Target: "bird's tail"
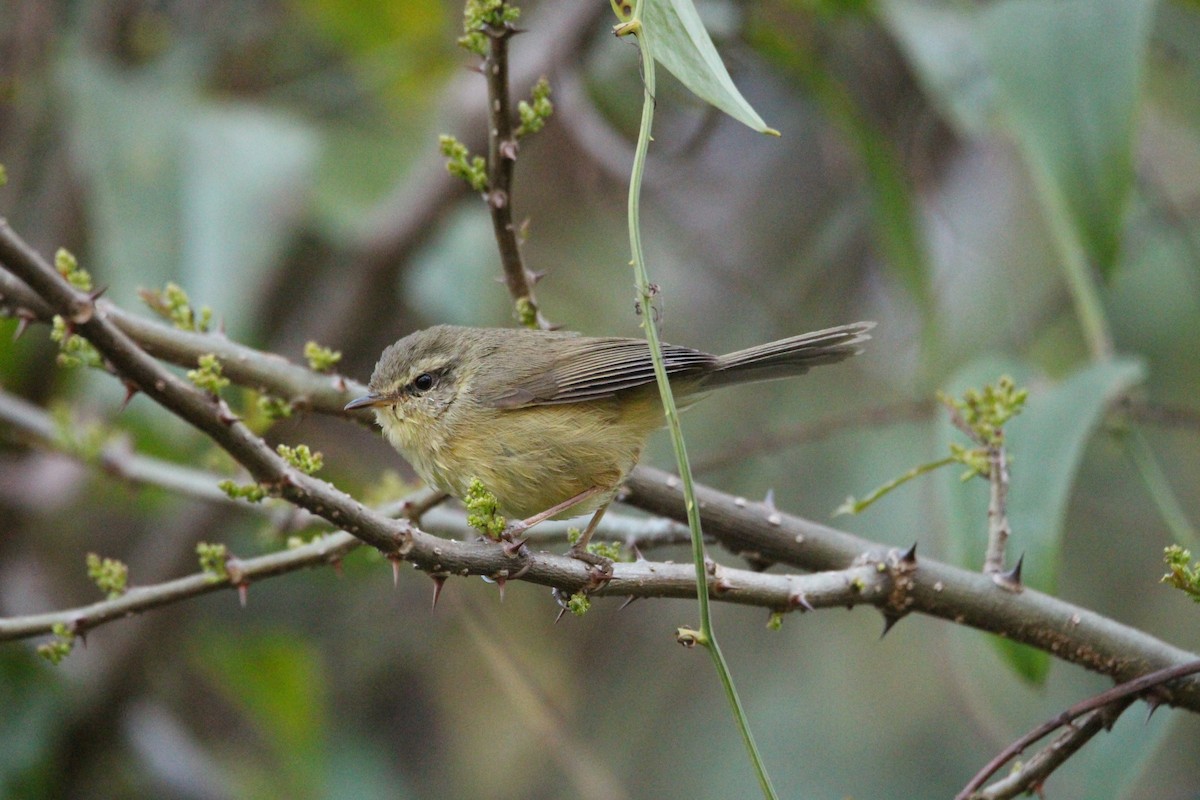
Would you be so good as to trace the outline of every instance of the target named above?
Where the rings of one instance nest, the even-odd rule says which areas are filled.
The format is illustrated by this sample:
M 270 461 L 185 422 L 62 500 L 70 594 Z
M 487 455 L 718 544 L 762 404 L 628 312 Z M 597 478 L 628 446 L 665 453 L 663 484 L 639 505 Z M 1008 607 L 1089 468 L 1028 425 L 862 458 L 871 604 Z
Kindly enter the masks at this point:
M 764 381 L 804 374 L 813 366 L 840 362 L 862 352 L 862 346 L 870 337 L 867 332 L 875 326 L 875 322 L 859 322 L 803 334 L 759 345 L 719 357 L 717 368 L 707 376 L 702 385 L 704 389 L 736 384 Z

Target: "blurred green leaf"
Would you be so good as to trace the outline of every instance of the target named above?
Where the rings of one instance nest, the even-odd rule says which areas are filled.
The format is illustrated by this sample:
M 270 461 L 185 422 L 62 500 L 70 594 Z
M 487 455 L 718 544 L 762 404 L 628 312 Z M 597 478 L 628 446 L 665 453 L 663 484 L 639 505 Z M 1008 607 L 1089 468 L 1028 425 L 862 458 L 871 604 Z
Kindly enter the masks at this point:
M 992 5 L 979 15 L 978 37 L 998 89 L 997 104 L 1027 160 L 1044 203 L 1062 203 L 1078 231 L 1088 257 L 1105 275 L 1112 274 L 1120 244 L 1121 227 L 1133 179 L 1132 141 L 1154 6 L 1153 0 L 1009 0 Z
M 813 93 L 825 110 L 847 135 L 854 146 L 868 178 L 878 246 L 928 322 L 933 310 L 926 248 L 917 208 L 897 149 L 859 107 L 850 91 L 835 75 L 818 50 L 784 36 L 768 23 L 758 25 L 749 33 L 755 48 L 783 68 L 797 75 Z
M 308 126 L 268 109 L 230 104 L 205 104 L 196 108 L 190 118 L 182 157 L 180 215 L 183 257 L 178 279 L 197 301 L 211 306 L 230 334 L 245 336 L 259 327 L 251 315 L 257 310 L 262 286 L 287 244 L 300 215 L 306 211 L 307 192 L 318 149 L 317 136 Z
M 455 31 L 461 24 L 461 5 L 429 2 L 397 2 L 393 0 L 294 0 L 290 5 L 315 33 L 346 54 L 360 84 L 355 91 L 364 89 L 386 97 L 405 120 L 427 115 L 445 81 L 462 64 L 462 54 L 455 44 Z M 328 92 L 331 86 L 314 86 L 312 90 Z
M 294 633 L 240 634 L 233 637 L 224 632 L 202 636 L 194 658 L 215 689 L 244 711 L 275 756 L 276 767 L 267 774 L 243 773 L 243 777 L 254 796 L 303 798 L 321 796 L 324 783 L 326 763 L 324 756 L 326 714 L 324 693 L 328 684 L 317 649 Z
M 1024 554 L 1023 583 L 1041 591 L 1055 592 L 1067 506 L 1086 444 L 1112 401 L 1142 380 L 1145 372 L 1140 362 L 1128 359 L 1086 366 L 1052 388 L 1030 383 L 1030 369 L 1022 363 L 986 359 L 970 364 L 950 381 L 951 394 L 992 381 L 1001 373 L 1013 375 L 1019 385 L 1031 388 L 1025 411 L 1006 426 L 1007 451 L 1011 457 L 1008 514 L 1012 531 L 1007 561 L 1011 565 Z M 980 480 L 961 485 L 956 474 L 947 476 L 949 527 L 957 559 L 965 568 L 978 569 L 986 536 L 988 490 Z M 1004 658 L 1020 675 L 1033 682 L 1044 681 L 1050 662 L 1048 654 L 1005 640 L 995 640 Z M 941 426 L 945 443 L 963 438 L 947 421 Z
M 0 652 L 0 707 L 5 711 L 0 716 L 0 794 L 4 797 L 44 797 L 53 783 L 51 776 L 55 767 L 51 760 L 60 744 L 57 735 L 61 730 L 63 716 L 66 711 L 61 672 L 49 668 L 28 650 L 10 647 Z
M 69 122 L 74 156 L 82 175 L 91 236 L 90 258 L 83 259 L 99 285 L 108 286 L 107 297 L 132 308 L 138 305 L 136 290 L 139 286 L 159 286 L 178 276 L 182 247 L 179 202 L 181 187 L 180 161 L 189 118 L 195 106 L 197 85 L 204 64 L 190 52 L 176 52 L 141 69 L 119 70 L 108 63 L 91 58 L 80 49 L 67 54 L 60 66 L 60 79 L 65 89 L 66 107 L 64 118 Z
M 93 263 L 84 263 L 116 301 L 136 308 L 138 287 L 159 286 L 171 280 L 181 283 L 200 304 L 210 304 L 231 334 L 244 336 L 255 327 L 250 316 L 266 271 L 273 267 L 300 213 L 306 210 L 303 193 L 317 156 L 317 140 L 310 128 L 273 110 L 205 101 L 198 85 L 204 63 L 185 52 L 177 52 L 137 70 L 118 70 L 78 53 L 66 59 L 61 72 L 70 97 L 76 149 L 85 175 L 95 241 Z
M 1026 556 L 1023 576 L 1026 583 L 1042 591 L 1053 592 L 1056 584 L 1059 554 L 1069 495 L 1086 445 L 1112 401 L 1145 379 L 1141 362 L 1131 358 L 1084 367 L 1051 389 L 1032 388 L 1025 412 L 1010 422 L 1006 431 L 1008 449 L 1014 456 L 1008 501 L 1009 518 L 1014 532 L 1013 555 L 1024 552 Z
M 880 19 L 896 39 L 931 101 L 959 130 L 972 135 L 982 135 L 990 129 L 990 120 L 995 110 L 995 82 L 984 62 L 984 54 L 975 32 L 975 13 L 973 8 L 952 0 L 880 0 L 877 5 Z
M 643 0 L 643 35 L 648 37 L 654 58 L 691 91 L 707 102 L 758 132 L 778 135 L 778 131 L 770 128 L 748 103 L 734 84 L 691 0 Z

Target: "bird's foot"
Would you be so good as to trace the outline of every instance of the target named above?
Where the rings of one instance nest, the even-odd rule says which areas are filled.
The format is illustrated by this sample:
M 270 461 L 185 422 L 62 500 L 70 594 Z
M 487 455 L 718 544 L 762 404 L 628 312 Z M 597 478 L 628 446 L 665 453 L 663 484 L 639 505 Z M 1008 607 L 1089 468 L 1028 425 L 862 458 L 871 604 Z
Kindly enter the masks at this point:
M 518 521 L 511 524 L 502 531 L 498 537 L 502 544 L 505 554 L 510 557 L 517 557 L 525 550 L 526 540 L 522 535 L 530 527 L 522 521 Z
M 589 592 L 604 586 L 613 576 L 613 559 L 598 555 L 587 550 L 586 545 L 576 544 L 568 550 L 567 555 L 588 565 L 589 583 L 582 588 Z

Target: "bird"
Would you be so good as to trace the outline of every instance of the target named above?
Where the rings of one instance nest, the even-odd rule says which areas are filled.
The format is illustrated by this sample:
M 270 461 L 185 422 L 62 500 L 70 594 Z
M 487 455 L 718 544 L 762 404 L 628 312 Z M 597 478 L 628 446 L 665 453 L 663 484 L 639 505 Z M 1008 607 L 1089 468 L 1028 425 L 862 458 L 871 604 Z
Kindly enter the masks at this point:
M 628 473 L 636 465 L 649 435 L 666 422 L 646 339 L 586 336 L 566 331 L 438 325 L 407 335 L 384 350 L 368 383 L 368 393 L 349 402 L 345 410 L 371 409 L 387 440 L 429 486 L 462 499 L 475 479 L 496 497 L 499 512 L 515 522 L 504 531 L 509 541 L 541 520 L 593 513 L 591 519 L 569 554 L 592 565 L 605 562 L 586 551 L 590 538 Z M 874 322 L 858 322 L 780 339 L 720 356 L 681 346 L 662 344 L 662 356 L 671 388 L 681 408 L 691 405 L 711 390 L 801 375 L 814 366 L 837 363 L 860 353 Z

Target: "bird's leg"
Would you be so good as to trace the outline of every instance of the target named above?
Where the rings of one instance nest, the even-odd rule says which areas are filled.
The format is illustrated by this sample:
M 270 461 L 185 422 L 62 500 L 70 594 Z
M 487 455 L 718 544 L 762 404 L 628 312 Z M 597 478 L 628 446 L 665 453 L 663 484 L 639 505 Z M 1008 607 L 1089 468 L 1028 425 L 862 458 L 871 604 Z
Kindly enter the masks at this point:
M 509 525 L 500 535 L 510 555 L 516 555 L 525 542 L 518 537 L 530 528 L 573 507 L 606 490 L 604 487 L 594 486 L 537 514 Z M 611 577 L 613 560 L 587 551 L 588 543 L 610 504 L 606 503 L 595 511 L 579 540 L 569 549 L 568 555 L 589 565 L 594 573 L 592 580 L 593 587 L 601 585 Z
M 603 491 L 602 487 L 594 486 L 545 510 L 525 519 L 511 523 L 502 533 L 502 537 L 507 534 L 509 538 L 518 536 L 533 526 L 554 516 L 561 513 Z M 589 525 L 589 533 L 593 526 Z
M 571 557 L 589 564 L 592 568 L 592 584 L 588 588 L 596 588 L 604 584 L 612 576 L 613 566 L 612 559 L 587 551 L 588 543 L 610 504 L 606 503 L 596 510 L 582 534 L 568 552 Z
M 613 560 L 587 551 L 588 543 L 609 505 L 607 503 L 595 511 L 585 530 L 566 555 L 589 564 L 589 583 L 583 588 L 586 593 L 602 586 L 611 579 L 613 571 Z M 570 592 L 557 587 L 552 590 L 552 594 L 559 606 L 564 610 L 569 607 Z
M 501 533 L 499 538 L 505 542 L 505 549 L 511 555 L 516 555 L 525 542 L 518 537 L 530 528 L 588 499 L 597 493 L 603 491 L 602 487 L 595 486 L 585 490 L 574 496 L 528 518 L 511 523 Z

